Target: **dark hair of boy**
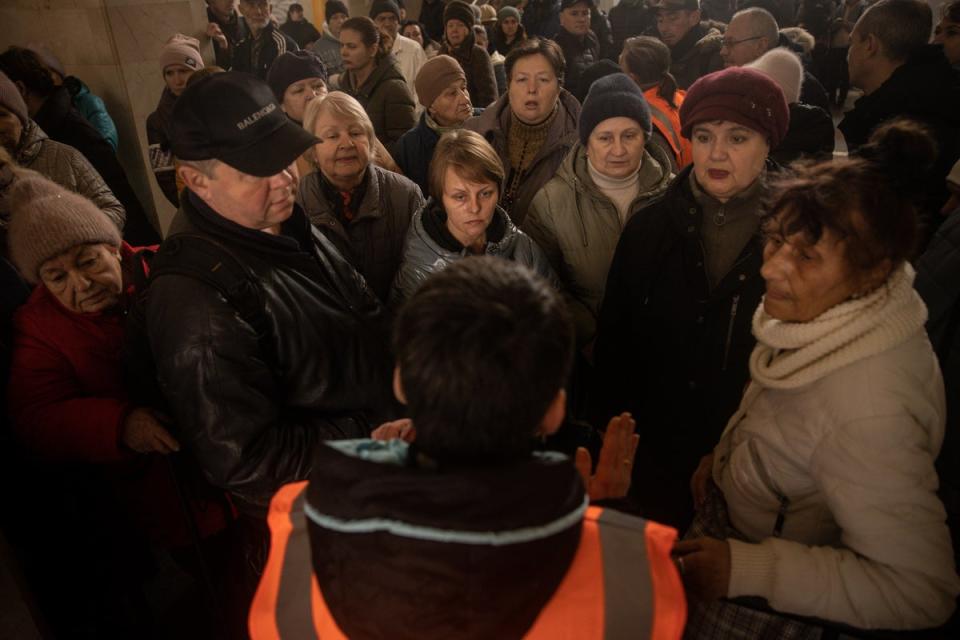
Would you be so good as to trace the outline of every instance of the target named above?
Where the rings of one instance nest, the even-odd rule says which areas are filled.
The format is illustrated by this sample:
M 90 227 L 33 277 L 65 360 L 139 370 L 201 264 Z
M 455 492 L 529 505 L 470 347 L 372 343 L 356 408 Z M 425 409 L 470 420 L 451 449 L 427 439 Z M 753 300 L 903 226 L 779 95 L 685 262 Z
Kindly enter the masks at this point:
M 489 465 L 519 460 L 531 453 L 536 433 L 548 409 L 566 383 L 572 362 L 574 330 L 562 300 L 543 279 L 521 265 L 494 257 L 469 257 L 430 277 L 401 310 L 394 329 L 394 348 L 400 373 L 400 387 L 417 431 L 416 448 L 438 463 Z

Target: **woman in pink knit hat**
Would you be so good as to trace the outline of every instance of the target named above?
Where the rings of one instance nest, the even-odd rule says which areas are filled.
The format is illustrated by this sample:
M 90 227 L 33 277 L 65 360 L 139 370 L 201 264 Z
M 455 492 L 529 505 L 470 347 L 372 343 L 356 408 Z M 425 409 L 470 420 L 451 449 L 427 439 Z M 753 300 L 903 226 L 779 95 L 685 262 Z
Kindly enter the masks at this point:
M 167 126 L 177 99 L 184 90 L 191 75 L 196 71 L 204 68 L 204 62 L 199 51 L 199 40 L 180 34 L 174 34 L 161 49 L 160 64 L 165 86 L 156 110 L 148 116 L 146 126 L 151 168 L 162 192 L 174 207 L 179 207 L 179 194 L 177 188 L 173 157 L 167 132 Z

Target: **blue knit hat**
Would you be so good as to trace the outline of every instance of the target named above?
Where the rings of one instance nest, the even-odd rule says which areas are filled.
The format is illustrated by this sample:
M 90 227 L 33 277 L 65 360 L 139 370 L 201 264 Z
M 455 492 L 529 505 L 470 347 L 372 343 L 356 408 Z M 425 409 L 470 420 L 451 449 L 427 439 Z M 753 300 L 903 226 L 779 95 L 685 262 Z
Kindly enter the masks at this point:
M 630 77 L 622 73 L 615 73 L 596 80 L 591 86 L 581 109 L 578 129 L 581 143 L 586 145 L 590 135 L 597 125 L 609 118 L 624 117 L 632 119 L 639 123 L 645 134 L 649 136 L 652 130 L 650 108 L 641 90 Z

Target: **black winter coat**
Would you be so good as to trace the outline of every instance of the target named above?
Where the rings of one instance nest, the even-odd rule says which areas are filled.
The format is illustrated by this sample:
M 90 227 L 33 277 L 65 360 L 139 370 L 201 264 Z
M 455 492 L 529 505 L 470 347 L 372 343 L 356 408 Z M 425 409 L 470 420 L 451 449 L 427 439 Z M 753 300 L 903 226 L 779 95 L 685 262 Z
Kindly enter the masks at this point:
M 414 182 L 420 187 L 422 194 L 429 194 L 429 165 L 440 136 L 437 132 L 426 124 L 426 112 L 420 115 L 417 125 L 401 136 L 395 145 L 393 155 L 395 161 L 405 176 Z
M 179 207 L 179 196 L 177 188 L 175 170 L 175 160 L 173 156 L 167 129 L 173 109 L 177 98 L 168 88 L 164 88 L 156 110 L 149 115 L 146 121 L 146 130 L 151 168 L 163 194 L 173 206 Z
M 443 15 L 446 5 L 446 0 L 433 0 L 429 2 L 424 0 L 421 5 L 418 21 L 423 24 L 432 40 L 439 42 L 443 41 L 445 33 Z
M 779 164 L 785 165 L 801 158 L 808 158 L 818 160 L 831 160 L 835 145 L 835 132 L 832 119 L 829 113 L 821 108 L 803 103 L 793 103 L 788 106 L 790 119 L 787 134 L 776 149 L 769 156 Z
M 812 105 L 820 108 L 829 113 L 830 111 L 830 101 L 825 89 L 818 79 L 808 71 L 804 71 L 799 101 L 801 103 Z
M 262 514 L 274 492 L 288 482 L 305 479 L 310 472 L 315 448 L 322 440 L 364 437 L 384 419 L 393 418 L 391 394 L 392 369 L 384 310 L 360 276 L 320 232 L 311 226 L 299 207 L 282 227 L 282 234 L 275 236 L 241 227 L 217 215 L 190 191 L 185 191 L 169 237 L 158 252 L 162 256 L 177 233 L 199 234 L 224 245 L 255 275 L 268 326 L 261 337 L 213 287 L 191 276 L 165 275 L 150 283 L 145 306 L 146 328 L 162 394 L 176 422 L 179 440 L 196 457 L 211 483 L 232 493 L 237 505 L 249 513 Z
M 220 20 L 208 5 L 207 10 L 208 22 L 218 24 L 228 43 L 227 48 L 222 48 L 213 40 L 216 64 L 226 69 L 231 70 L 234 48 L 237 43 L 248 37 L 249 33 L 244 18 L 235 10 L 232 19 L 226 22 Z
M 75 148 L 85 157 L 100 175 L 126 211 L 126 220 L 122 237 L 134 246 L 144 246 L 160 243 L 159 232 L 149 223 L 142 205 L 132 188 L 112 146 L 72 105 L 72 97 L 66 86 L 60 86 L 55 89 L 35 115 L 34 121 L 51 139 Z
M 299 50 L 297 43 L 289 36 L 275 27 L 271 22 L 260 33 L 256 38 L 251 33 L 235 45 L 233 50 L 231 70 L 249 73 L 265 80 L 270 67 L 276 58 L 286 52 Z M 257 38 L 262 38 L 263 42 L 257 60 L 253 59 L 253 45 Z
M 641 35 L 655 27 L 656 17 L 654 12 L 648 9 L 644 0 L 622 0 L 609 11 L 609 21 L 611 29 L 614 49 L 618 55 L 622 52 L 625 41 L 631 37 Z
M 683 529 L 693 512 L 688 482 L 700 459 L 714 448 L 726 423 L 737 408 L 749 376 L 748 358 L 756 342 L 751 332 L 752 318 L 766 286 L 759 273 L 763 254 L 759 241 L 749 241 L 734 266 L 712 292 L 709 288 L 699 230 L 706 221 L 689 185 L 690 165 L 677 176 L 663 197 L 627 222 L 613 259 L 600 312 L 595 350 L 598 418 L 629 411 L 634 416 L 643 446 L 638 449 L 631 492 L 645 517 Z
M 564 81 L 564 86 L 582 103 L 586 95 L 588 87 L 581 87 L 581 78 L 585 70 L 600 60 L 600 53 L 599 42 L 596 35 L 591 31 L 581 38 L 562 28 L 553 39 L 562 49 L 566 65 Z
M 928 44 L 894 72 L 888 80 L 870 95 L 861 97 L 839 125 L 851 153 L 856 153 L 859 147 L 867 143 L 870 135 L 877 126 L 899 116 L 915 119 L 931 128 L 939 147 L 939 155 L 922 191 L 925 195 L 921 208 L 925 221 L 932 230 L 937 218 L 936 214 L 948 197 L 945 181 L 946 176 L 960 155 L 960 74 L 951 67 L 938 46 Z

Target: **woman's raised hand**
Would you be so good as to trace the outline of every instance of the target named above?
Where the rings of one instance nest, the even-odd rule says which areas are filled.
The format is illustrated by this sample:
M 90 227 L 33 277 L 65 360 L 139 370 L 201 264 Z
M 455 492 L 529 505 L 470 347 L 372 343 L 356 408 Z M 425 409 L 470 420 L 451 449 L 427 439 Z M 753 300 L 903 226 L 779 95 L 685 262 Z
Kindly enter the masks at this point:
M 575 457 L 575 465 L 582 478 L 591 501 L 620 498 L 626 496 L 631 483 L 634 460 L 639 438 L 635 433 L 635 422 L 629 413 L 624 413 L 611 419 L 604 434 L 603 441 L 596 472 L 592 474 L 592 459 L 588 450 L 582 447 L 578 448 Z
M 382 424 L 371 433 L 372 440 L 382 440 L 401 439 L 408 443 L 413 442 L 416 436 L 416 432 L 411 419 L 400 419 Z

